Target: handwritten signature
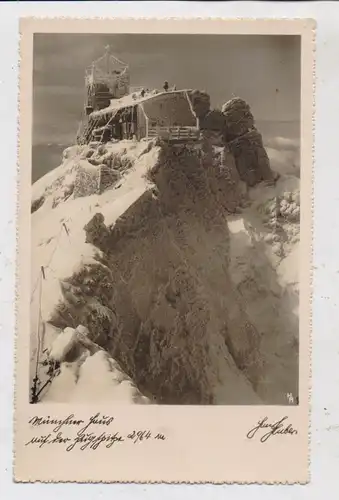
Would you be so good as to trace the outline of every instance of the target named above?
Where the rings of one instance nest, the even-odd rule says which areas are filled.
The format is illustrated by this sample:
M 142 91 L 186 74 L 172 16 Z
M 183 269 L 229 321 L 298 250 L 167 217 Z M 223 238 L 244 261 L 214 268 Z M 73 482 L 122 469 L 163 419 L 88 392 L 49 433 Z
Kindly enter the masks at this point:
M 293 428 L 291 424 L 286 425 L 284 422 L 289 418 L 285 416 L 277 421 L 273 423 L 268 423 L 268 417 L 264 417 L 263 419 L 259 420 L 257 425 L 248 432 L 246 438 L 250 439 L 254 438 L 257 434 L 259 430 L 266 429 L 264 430 L 270 429 L 262 435 L 259 442 L 265 443 L 271 436 L 280 435 L 294 435 L 299 434 L 297 430 Z

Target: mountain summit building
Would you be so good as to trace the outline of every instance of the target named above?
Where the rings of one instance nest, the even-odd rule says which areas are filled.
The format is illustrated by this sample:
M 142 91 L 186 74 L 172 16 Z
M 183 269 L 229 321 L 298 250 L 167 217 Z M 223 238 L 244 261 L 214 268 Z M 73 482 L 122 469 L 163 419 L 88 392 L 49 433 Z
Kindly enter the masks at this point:
M 189 95 L 193 91 L 189 89 L 178 90 L 174 88 L 170 89 L 167 82 L 163 91 L 145 89 L 141 87 L 136 88 L 130 87 L 130 75 L 128 65 L 109 53 L 110 49 L 106 48 L 106 53 L 102 57 L 95 61 L 86 69 L 85 78 L 86 93 L 83 118 L 78 131 L 77 138 L 78 144 L 86 144 L 93 141 L 106 142 L 111 140 L 138 139 L 150 139 L 159 136 L 170 141 L 184 141 L 199 138 L 199 120 L 193 108 Z

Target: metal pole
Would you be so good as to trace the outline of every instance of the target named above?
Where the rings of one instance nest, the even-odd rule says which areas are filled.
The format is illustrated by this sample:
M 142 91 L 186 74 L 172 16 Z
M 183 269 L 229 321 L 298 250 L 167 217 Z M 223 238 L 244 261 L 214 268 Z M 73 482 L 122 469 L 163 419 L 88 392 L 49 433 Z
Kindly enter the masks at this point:
M 109 54 L 110 48 L 108 44 L 106 47 L 106 73 L 109 74 L 109 56 L 110 58 Z

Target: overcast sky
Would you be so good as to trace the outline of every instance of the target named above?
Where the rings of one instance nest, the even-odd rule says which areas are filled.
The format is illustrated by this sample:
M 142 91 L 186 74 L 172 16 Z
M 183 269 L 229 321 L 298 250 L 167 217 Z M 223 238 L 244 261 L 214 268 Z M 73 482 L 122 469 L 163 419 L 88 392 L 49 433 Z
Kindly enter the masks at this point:
M 207 91 L 211 95 L 212 106 L 219 107 L 235 94 L 248 101 L 257 120 L 295 121 L 299 119 L 300 109 L 300 37 L 289 36 L 189 35 L 150 35 L 128 34 L 124 35 L 82 34 L 35 34 L 34 39 L 33 113 L 33 144 L 74 142 L 84 103 L 84 70 L 94 60 L 102 55 L 107 44 L 111 45 L 111 52 L 130 65 L 131 84 L 148 88 L 161 88 L 165 80 L 178 88 L 196 88 Z

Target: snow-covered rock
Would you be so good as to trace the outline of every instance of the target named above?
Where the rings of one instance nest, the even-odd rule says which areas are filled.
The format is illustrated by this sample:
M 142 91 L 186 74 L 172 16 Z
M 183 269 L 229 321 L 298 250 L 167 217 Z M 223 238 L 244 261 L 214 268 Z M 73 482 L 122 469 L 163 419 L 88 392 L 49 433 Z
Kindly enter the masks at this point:
M 76 401 L 109 400 L 128 403 L 139 402 L 221 404 L 284 403 L 286 391 L 294 393 L 297 379 L 298 298 L 299 178 L 294 175 L 282 175 L 277 182 L 244 189 L 225 149 L 207 145 L 207 150 L 183 146 L 170 148 L 153 142 L 120 141 L 100 147 L 77 147 L 66 151 L 63 164 L 33 185 L 33 201 L 41 200 L 32 214 L 31 374 L 35 373 L 37 356 L 44 359 L 49 374 L 39 377 L 49 383 L 42 393 L 42 401 Z M 100 172 L 103 166 L 119 172 L 119 177 L 102 190 L 95 182 L 79 181 L 79 171 Z
M 296 394 L 298 381 L 298 331 L 299 235 L 299 179 L 281 177 L 274 186 L 258 186 L 249 192 L 252 203 L 238 216 L 229 221 L 229 227 L 231 232 L 230 273 L 233 282 L 243 297 L 249 319 L 261 334 L 260 350 L 265 360 L 264 377 L 258 382 L 257 391 L 264 401 L 268 400 L 277 404 L 281 403 L 283 395 L 287 393 Z
M 88 329 L 81 324 L 75 329 L 68 327 L 57 336 L 53 342 L 48 358 L 53 361 L 59 361 L 61 364 L 57 374 L 52 373 L 51 382 L 42 395 L 42 401 L 61 402 L 69 401 L 81 403 L 86 402 L 104 402 L 113 401 L 117 403 L 132 404 L 136 403 L 143 404 L 149 404 L 150 400 L 141 394 L 131 380 L 121 369 L 120 365 L 103 350 L 88 338 Z
M 60 334 L 58 336 L 53 343 L 50 351 L 49 356 L 52 360 L 59 362 L 63 362 L 66 356 L 72 349 L 77 341 L 76 332 L 73 328 L 68 327 Z

